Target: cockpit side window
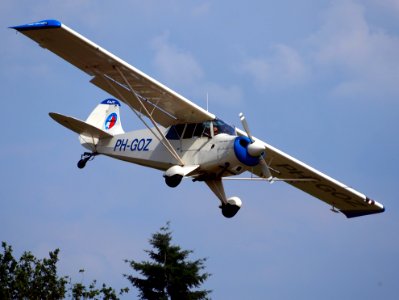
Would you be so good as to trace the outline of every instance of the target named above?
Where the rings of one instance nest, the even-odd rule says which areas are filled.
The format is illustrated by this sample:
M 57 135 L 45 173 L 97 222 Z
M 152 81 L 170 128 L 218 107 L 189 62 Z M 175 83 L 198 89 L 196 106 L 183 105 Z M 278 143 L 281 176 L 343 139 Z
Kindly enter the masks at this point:
M 166 133 L 166 138 L 170 140 L 178 140 L 180 139 L 182 135 L 184 130 L 185 124 L 177 124 L 179 125 L 175 125 L 171 126 L 167 134 Z
M 187 123 L 186 128 L 184 132 L 183 139 L 189 139 L 193 137 L 193 134 L 195 130 L 197 124 L 188 124 Z
M 195 137 L 211 137 L 210 132 L 211 122 L 209 121 L 205 121 L 207 122 L 199 123 L 187 124 L 185 130 L 183 134 L 183 139 L 189 139 Z
M 182 138 L 185 139 L 190 139 L 194 137 L 209 137 L 214 136 L 221 133 L 225 133 L 231 135 L 235 135 L 235 129 L 229 125 L 225 123 L 219 119 L 215 119 L 214 121 L 206 121 L 202 123 L 180 124 L 171 126 L 167 134 L 166 133 L 166 138 L 170 140 L 178 140 Z M 211 130 L 213 127 L 213 135 L 211 135 Z
M 211 122 L 209 121 L 207 121 L 202 123 L 203 129 L 201 137 L 202 135 L 202 137 L 206 137 L 210 138 L 211 136 Z
M 203 123 L 200 123 L 196 124 L 196 125 L 193 135 L 195 137 L 201 137 L 203 133 L 204 129 Z

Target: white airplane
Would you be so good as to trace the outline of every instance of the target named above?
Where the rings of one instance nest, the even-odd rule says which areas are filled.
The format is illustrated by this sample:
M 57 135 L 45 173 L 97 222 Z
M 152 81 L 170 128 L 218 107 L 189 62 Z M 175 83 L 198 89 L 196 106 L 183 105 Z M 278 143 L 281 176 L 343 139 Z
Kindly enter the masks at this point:
M 55 121 L 78 134 L 81 144 L 90 151 L 83 153 L 77 167 L 84 168 L 87 162 L 99 154 L 163 171 L 166 184 L 171 187 L 178 186 L 183 177 L 190 177 L 195 181 L 204 181 L 221 202 L 220 207 L 223 215 L 228 218 L 233 217 L 243 204 L 238 197 L 227 198 L 223 185 L 223 180 L 247 171 L 251 173 L 250 178 L 234 177 L 236 179 L 264 180 L 269 182 L 284 181 L 301 190 L 329 204 L 333 212 L 341 212 L 348 218 L 384 212 L 384 206 L 359 192 L 252 136 L 245 118 L 241 113 L 240 117 L 244 131 L 227 124 L 210 113 L 94 43 L 57 20 L 46 20 L 38 22 L 11 27 L 35 41 L 42 47 L 48 49 L 91 76 L 90 82 L 129 106 L 146 127 L 146 129 L 129 132 L 123 132 L 119 110 L 121 105 L 117 99 L 108 99 L 101 102 L 85 121 L 55 113 L 49 113 Z

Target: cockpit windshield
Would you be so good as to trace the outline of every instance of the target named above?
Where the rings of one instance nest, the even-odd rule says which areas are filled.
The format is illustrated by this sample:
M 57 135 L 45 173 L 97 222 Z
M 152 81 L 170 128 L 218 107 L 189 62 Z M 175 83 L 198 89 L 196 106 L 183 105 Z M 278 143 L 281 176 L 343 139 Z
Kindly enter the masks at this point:
M 170 140 L 189 139 L 196 137 L 207 137 L 209 138 L 218 134 L 223 133 L 231 135 L 235 135 L 235 128 L 227 124 L 220 119 L 216 119 L 212 121 L 208 121 L 201 123 L 180 124 L 171 126 L 167 134 L 166 133 L 166 138 Z
M 221 120 L 219 119 L 214 119 L 216 120 L 212 121 L 213 125 L 213 129 L 214 135 L 218 134 L 223 133 L 231 135 L 236 135 L 235 128 L 227 124 Z

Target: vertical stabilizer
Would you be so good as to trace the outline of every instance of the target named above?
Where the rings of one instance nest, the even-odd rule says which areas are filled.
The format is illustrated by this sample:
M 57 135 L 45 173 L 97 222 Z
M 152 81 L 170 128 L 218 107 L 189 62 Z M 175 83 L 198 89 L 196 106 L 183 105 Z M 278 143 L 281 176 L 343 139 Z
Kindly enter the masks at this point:
M 87 123 L 104 131 L 112 135 L 120 134 L 124 133 L 121 123 L 120 114 L 120 104 L 118 100 L 112 99 L 106 99 L 99 104 L 92 112 L 87 119 L 86 122 Z

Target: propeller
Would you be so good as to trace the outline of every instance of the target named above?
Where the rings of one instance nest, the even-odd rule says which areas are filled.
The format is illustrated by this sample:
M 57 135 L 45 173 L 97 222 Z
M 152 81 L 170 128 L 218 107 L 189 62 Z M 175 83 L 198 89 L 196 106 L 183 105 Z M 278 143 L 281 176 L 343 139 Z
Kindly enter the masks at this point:
M 265 147 L 263 143 L 253 138 L 249 129 L 249 127 L 245 117 L 243 113 L 240 113 L 239 116 L 243 127 L 247 135 L 251 142 L 248 146 L 247 149 L 249 154 L 254 157 L 259 157 L 259 165 L 261 166 L 263 175 L 269 182 L 273 182 L 273 177 L 267 164 L 263 156 L 264 150 L 265 152 Z

